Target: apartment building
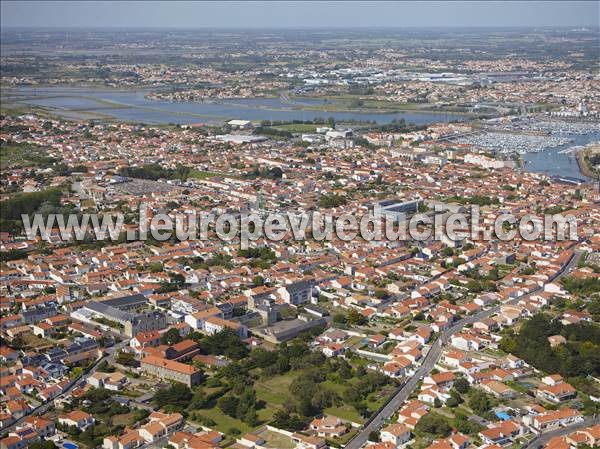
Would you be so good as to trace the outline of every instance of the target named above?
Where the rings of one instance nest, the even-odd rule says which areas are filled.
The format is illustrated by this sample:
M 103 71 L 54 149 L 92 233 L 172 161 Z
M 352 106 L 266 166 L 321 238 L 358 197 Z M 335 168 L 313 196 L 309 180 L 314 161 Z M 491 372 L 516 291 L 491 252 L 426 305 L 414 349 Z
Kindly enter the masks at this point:
M 185 384 L 190 387 L 199 384 L 202 380 L 202 372 L 192 366 L 182 363 L 155 356 L 148 356 L 141 360 L 141 368 L 143 372 L 160 378 L 166 380 L 171 380 Z

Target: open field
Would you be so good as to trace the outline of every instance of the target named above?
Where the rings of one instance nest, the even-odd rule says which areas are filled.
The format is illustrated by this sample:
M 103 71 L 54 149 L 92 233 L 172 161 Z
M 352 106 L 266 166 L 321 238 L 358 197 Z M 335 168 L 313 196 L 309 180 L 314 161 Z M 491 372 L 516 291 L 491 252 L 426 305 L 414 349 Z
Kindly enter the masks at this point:
M 234 177 L 225 173 L 212 172 L 210 171 L 192 170 L 189 175 L 190 178 L 201 179 L 199 180 L 208 179 L 214 177 Z
M 136 413 L 132 411 L 133 412 L 125 413 L 127 414 L 116 415 L 111 418 L 112 420 L 113 425 L 117 425 L 128 426 L 133 424 Z
M 0 165 L 3 169 L 12 168 L 41 167 L 43 168 L 49 166 L 55 160 L 46 156 L 46 150 L 43 148 L 38 146 L 25 144 L 7 144 L 0 147 Z
M 339 95 L 327 95 L 312 97 L 310 99 L 326 100 L 326 102 L 315 105 L 304 105 L 300 108 L 307 110 L 318 110 L 326 112 L 378 112 L 383 113 L 406 112 L 424 112 L 462 114 L 469 115 L 470 113 L 459 107 L 447 106 L 443 108 L 438 108 L 426 103 L 401 103 L 373 98 L 369 98 L 369 95 L 349 94 L 341 94 Z
M 23 337 L 23 341 L 26 346 L 34 349 L 38 349 L 46 347 L 50 348 L 56 345 L 52 340 L 48 339 L 44 339 L 33 334 L 24 334 Z
M 299 133 L 315 133 L 317 127 L 325 126 L 327 125 L 319 125 L 302 123 L 300 124 L 293 124 L 277 125 L 272 127 L 275 129 Z
M 198 413 L 203 416 L 212 420 L 216 423 L 213 427 L 217 430 L 225 433 L 230 434 L 232 429 L 237 429 L 243 434 L 250 432 L 253 429 L 241 421 L 234 418 L 228 416 L 223 413 L 216 407 L 211 409 L 204 409 L 199 411 Z
M 292 442 L 290 438 L 286 436 L 279 433 L 268 430 L 263 431 L 256 434 L 266 441 L 265 447 L 276 449 L 293 449 L 297 446 Z
M 258 399 L 261 399 L 270 404 L 283 405 L 288 402 L 289 387 L 298 374 L 299 373 L 289 372 L 284 375 L 276 376 L 265 381 L 258 381 L 255 383 L 255 387 Z

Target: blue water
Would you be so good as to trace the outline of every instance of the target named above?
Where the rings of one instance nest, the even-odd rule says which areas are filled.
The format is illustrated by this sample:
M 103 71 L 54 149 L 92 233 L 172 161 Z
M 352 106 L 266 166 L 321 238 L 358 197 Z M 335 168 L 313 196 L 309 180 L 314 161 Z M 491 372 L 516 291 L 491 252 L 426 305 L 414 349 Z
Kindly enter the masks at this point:
M 464 120 L 465 116 L 436 113 L 419 113 L 411 112 L 390 114 L 343 112 L 305 111 L 298 108 L 302 105 L 317 105 L 324 104 L 325 100 L 304 98 L 295 99 L 290 103 L 285 103 L 279 98 L 235 99 L 203 103 L 156 101 L 146 99 L 146 90 L 130 91 L 111 89 L 65 87 L 57 86 L 40 88 L 24 87 L 9 91 L 9 96 L 16 100 L 49 108 L 58 115 L 75 119 L 86 119 L 90 117 L 81 110 L 95 111 L 122 121 L 152 124 L 161 124 L 174 123 L 180 124 L 219 123 L 233 118 L 258 121 L 263 120 L 312 120 L 318 117 L 326 118 L 332 116 L 339 122 L 356 120 L 388 123 L 395 119 L 403 118 L 406 122 L 420 125 L 457 120 Z M 572 136 L 573 142 L 562 146 L 537 153 L 528 153 L 522 156 L 525 163 L 524 170 L 534 172 L 540 172 L 553 176 L 565 176 L 581 179 L 586 179 L 580 172 L 574 154 L 559 154 L 561 150 L 576 145 L 584 145 L 593 141 L 600 141 L 600 133 Z M 107 100 L 113 104 L 102 103 Z
M 78 449 L 78 445 L 74 443 L 69 442 L 65 442 L 64 444 L 63 442 L 63 448 L 68 449 Z
M 503 412 L 497 412 L 495 413 L 497 417 L 504 421 L 506 420 L 510 420 L 511 418 L 511 416 L 507 414 L 508 413 L 501 411 Z
M 525 162 L 524 169 L 527 171 L 544 173 L 551 176 L 566 176 L 578 179 L 586 180 L 585 176 L 581 174 L 575 155 L 576 153 L 560 154 L 560 151 L 570 147 L 585 145 L 594 142 L 600 141 L 600 133 L 592 133 L 592 134 L 568 136 L 574 141 L 561 146 L 536 153 L 528 153 L 521 156 Z
M 156 101 L 145 98 L 146 91 L 126 91 L 111 89 L 56 87 L 37 88 L 23 87 L 10 92 L 11 97 L 23 102 L 53 109 L 60 115 L 63 111 L 65 116 L 74 117 L 73 110 L 81 109 L 94 110 L 122 121 L 161 124 L 171 123 L 186 124 L 205 122 L 221 122 L 228 119 L 263 120 L 312 120 L 319 117 L 334 117 L 338 122 L 351 121 L 374 121 L 378 123 L 388 123 L 395 119 L 403 118 L 406 122 L 418 125 L 459 120 L 464 120 L 465 116 L 440 113 L 405 112 L 388 114 L 378 113 L 307 111 L 299 109 L 300 105 L 316 105 L 323 104 L 321 100 L 301 99 L 287 104 L 277 98 L 236 99 L 195 103 L 187 102 Z M 114 108 L 100 101 L 108 101 L 120 107 Z

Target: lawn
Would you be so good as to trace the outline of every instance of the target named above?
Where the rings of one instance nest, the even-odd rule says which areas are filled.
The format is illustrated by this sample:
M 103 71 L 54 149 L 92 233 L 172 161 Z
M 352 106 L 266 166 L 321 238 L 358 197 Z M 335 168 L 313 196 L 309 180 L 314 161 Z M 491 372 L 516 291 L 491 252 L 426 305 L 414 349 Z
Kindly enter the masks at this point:
M 345 384 L 338 383 L 328 380 L 322 382 L 321 385 L 334 392 L 341 396 L 345 391 L 347 387 L 351 386 L 352 385 L 347 382 L 343 383 Z
M 81 209 L 88 208 L 95 208 L 95 203 L 93 199 L 85 199 L 81 201 Z
M 289 388 L 294 379 L 303 373 L 299 372 L 289 372 L 283 375 L 275 376 L 269 379 L 256 381 L 254 385 L 258 399 L 265 401 L 267 404 L 267 409 L 259 411 L 259 418 L 263 420 L 261 413 L 271 412 L 271 416 L 277 408 L 281 407 L 290 402 Z M 340 405 L 323 409 L 325 414 L 339 417 L 340 419 L 350 421 L 361 424 L 365 422 L 365 418 L 360 415 L 353 406 L 343 403 L 343 399 Z M 378 391 L 371 393 L 367 398 L 366 403 L 370 410 L 374 411 L 380 408 L 383 404 L 391 395 L 395 389 L 394 385 L 390 385 Z M 357 381 L 356 377 L 342 383 L 337 383 L 331 380 L 326 380 L 320 384 L 320 387 L 334 392 L 342 398 L 345 391 L 353 385 Z
M 331 439 L 331 441 L 335 442 L 343 447 L 358 433 L 358 429 L 356 428 L 352 428 L 345 434 L 338 438 Z
M 130 387 L 126 389 L 121 391 L 120 394 L 127 397 L 132 398 L 136 398 L 142 396 L 144 393 L 142 391 L 136 390 Z
M 288 392 L 289 386 L 299 373 L 289 372 L 284 375 L 274 377 L 265 381 L 257 381 L 255 384 L 255 389 L 257 393 L 257 398 L 264 400 L 269 405 L 282 406 L 290 401 Z M 359 423 L 363 423 L 364 419 L 358 413 L 355 408 L 349 405 L 341 405 L 324 409 L 325 414 L 337 416 L 341 419 Z M 344 385 L 327 380 L 321 384 L 323 387 L 333 391 L 341 396 L 346 388 L 348 384 Z M 259 417 L 262 418 L 259 411 Z
M 349 345 L 353 346 L 360 343 L 365 338 L 358 336 L 351 336 L 346 342 L 347 345 Z
M 464 403 L 454 409 L 456 410 L 454 411 L 460 412 L 467 416 L 473 415 L 474 414 L 472 410 Z

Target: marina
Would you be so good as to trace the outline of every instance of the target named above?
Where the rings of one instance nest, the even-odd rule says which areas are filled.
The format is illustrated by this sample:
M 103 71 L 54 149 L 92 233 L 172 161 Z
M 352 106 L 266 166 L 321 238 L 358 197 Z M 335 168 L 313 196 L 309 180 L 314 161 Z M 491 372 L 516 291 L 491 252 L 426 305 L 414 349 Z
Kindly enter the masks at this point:
M 529 153 L 522 155 L 525 170 L 533 172 L 538 172 L 546 174 L 550 176 L 558 176 L 569 177 L 581 180 L 587 180 L 588 178 L 582 174 L 576 158 L 577 152 L 590 143 L 600 142 L 600 132 L 590 134 L 573 136 L 571 142 L 565 145 L 545 150 L 541 152 Z
M 524 117 L 515 119 L 494 119 L 486 121 L 486 125 L 494 124 L 482 132 L 464 136 L 456 139 L 457 143 L 472 145 L 474 149 L 485 150 L 506 155 L 518 153 L 523 161 L 523 169 L 528 171 L 544 173 L 550 176 L 559 176 L 582 180 L 588 179 L 581 172 L 576 158 L 577 152 L 584 148 L 588 144 L 600 141 L 600 123 L 596 121 L 575 121 L 555 120 L 533 117 Z
M 462 137 L 456 140 L 458 143 L 472 145 L 477 148 L 482 148 L 497 153 L 507 154 L 516 153 L 521 154 L 542 152 L 546 149 L 558 147 L 569 143 L 573 139 L 563 136 L 542 136 L 496 132 L 485 132 Z
M 10 92 L 5 98 L 11 101 L 39 106 L 58 116 L 71 119 L 92 119 L 98 117 L 120 121 L 153 124 L 185 124 L 208 123 L 218 124 L 232 117 L 249 120 L 312 120 L 319 117 L 333 117 L 337 122 L 356 121 L 387 123 L 400 118 L 417 125 L 464 120 L 464 116 L 445 114 L 408 112 L 395 114 L 377 113 L 308 111 L 300 109 L 301 104 L 286 102 L 279 98 L 247 98 L 196 103 L 149 100 L 146 90 L 129 90 L 65 87 L 52 86 L 39 88 L 21 87 Z M 575 157 L 577 149 L 583 145 L 600 140 L 600 123 L 596 121 L 569 121 L 529 116 L 525 117 L 489 119 L 484 122 L 486 131 L 454 138 L 455 143 L 474 145 L 472 147 L 506 155 L 517 153 L 522 157 L 525 170 L 585 179 L 579 170 Z

